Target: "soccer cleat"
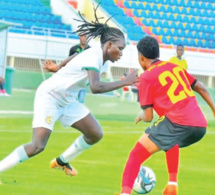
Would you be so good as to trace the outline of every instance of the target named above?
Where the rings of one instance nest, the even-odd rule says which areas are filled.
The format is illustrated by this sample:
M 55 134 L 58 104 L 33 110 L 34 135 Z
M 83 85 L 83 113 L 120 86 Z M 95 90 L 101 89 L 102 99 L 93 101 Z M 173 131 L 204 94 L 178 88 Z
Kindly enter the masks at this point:
M 50 164 L 50 168 L 53 169 L 60 169 L 64 171 L 66 175 L 71 176 L 76 176 L 78 174 L 77 170 L 73 167 L 70 166 L 68 162 L 67 164 L 63 166 L 58 164 L 57 160 L 55 159 L 53 159 Z
M 175 185 L 167 185 L 163 192 L 163 195 L 177 195 L 177 186 Z

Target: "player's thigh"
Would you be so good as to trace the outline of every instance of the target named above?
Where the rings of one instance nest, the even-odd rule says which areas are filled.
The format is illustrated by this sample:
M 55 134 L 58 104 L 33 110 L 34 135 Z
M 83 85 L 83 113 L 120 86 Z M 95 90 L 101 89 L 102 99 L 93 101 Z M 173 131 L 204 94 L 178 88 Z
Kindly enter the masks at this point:
M 101 127 L 97 121 L 94 117 L 85 106 L 85 105 L 80 103 L 77 101 L 75 101 L 66 108 L 64 112 L 63 116 L 60 117 L 59 121 L 65 126 L 70 126 L 78 130 L 84 134 L 84 138 L 87 143 L 90 144 L 94 144 L 98 142 L 103 136 L 103 133 Z
M 149 134 L 146 133 L 144 134 L 140 137 L 139 142 L 140 143 L 145 147 L 143 148 L 146 148 L 148 152 L 150 152 L 152 154 L 158 151 L 160 151 L 160 148 L 149 138 Z
M 101 127 L 95 118 L 90 112 L 88 108 L 83 104 L 77 101 L 76 101 L 67 106 L 67 107 L 64 112 L 63 116 L 61 116 L 59 120 L 64 126 L 71 127 L 75 128 L 80 131 L 85 135 L 91 135 L 95 134 L 100 133 L 102 132 Z
M 78 121 L 79 121 L 87 116 L 90 112 L 88 108 L 83 104 L 79 102 L 77 100 L 71 103 L 66 107 L 65 107 L 63 115 L 59 118 L 59 120 L 63 125 L 67 127 L 71 127 L 72 125 Z
M 40 127 L 38 128 L 33 128 L 33 133 L 32 142 L 36 144 L 37 145 L 47 146 L 46 145 L 50 136 L 52 132 L 52 131 L 46 128 Z
M 76 122 L 71 126 L 74 128 L 75 128 L 83 133 L 87 138 L 92 139 L 90 138 L 100 140 L 103 135 L 102 129 L 100 125 L 93 115 L 90 112 L 87 116 Z
M 54 97 L 47 93 L 42 91 L 38 91 L 35 97 L 34 106 L 34 115 L 32 124 L 33 128 L 40 128 L 42 127 L 51 130 L 53 130 L 54 125 L 56 121 L 63 113 L 64 109 L 58 105 L 57 101 Z

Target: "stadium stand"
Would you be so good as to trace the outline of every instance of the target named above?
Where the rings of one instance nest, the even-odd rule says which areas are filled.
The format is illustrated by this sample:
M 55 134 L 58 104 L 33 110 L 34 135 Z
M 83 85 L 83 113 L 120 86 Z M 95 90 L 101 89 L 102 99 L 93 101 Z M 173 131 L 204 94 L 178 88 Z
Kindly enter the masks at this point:
M 157 38 L 160 43 L 170 45 L 182 44 L 188 47 L 193 47 L 207 49 L 215 49 L 215 3 L 208 0 L 194 0 L 190 1 L 186 0 L 128 0 L 101 0 L 101 4 L 110 15 L 113 15 L 116 20 L 125 27 L 129 40 L 133 41 L 137 41 L 145 35 L 151 35 Z M 21 33 L 39 35 L 45 35 L 57 37 L 73 38 L 77 39 L 77 35 L 72 34 L 71 25 L 64 24 L 61 17 L 53 14 L 51 8 L 45 5 L 39 0 L 33 0 L 29 1 L 21 0 L 0 0 L 0 20 L 4 20 L 8 22 L 17 23 L 8 31 L 16 33 Z M 68 4 L 75 3 L 72 1 L 68 1 Z
M 29 34 L 38 35 L 45 35 L 57 37 L 73 38 L 77 39 L 77 35 L 72 33 L 71 25 L 64 24 L 60 16 L 57 16 L 53 14 L 50 7 L 45 5 L 39 0 L 33 0 L 29 1 L 21 0 L 0 0 L 0 20 L 15 23 L 16 25 L 9 29 L 9 32 Z
M 133 0 L 101 0 L 102 4 L 107 11 L 112 15 L 114 15 L 116 19 L 126 27 L 129 39 L 135 41 L 147 34 L 157 37 L 160 43 L 167 44 L 182 44 L 188 47 L 195 47 L 200 48 L 215 49 L 215 5 L 214 1 L 206 0 L 193 0 L 191 1 L 185 0 Z
M 111 71 L 114 78 L 121 77 L 122 74 L 131 68 L 138 69 L 139 66 L 136 49 L 136 44 L 139 39 L 146 35 L 151 35 L 157 38 L 160 43 L 162 56 L 163 60 L 168 60 L 175 52 L 175 45 L 181 43 L 185 45 L 186 57 L 189 63 L 189 71 L 200 79 L 204 83 L 209 86 L 214 85 L 215 81 L 214 77 L 215 73 L 214 68 L 215 39 L 214 30 L 215 21 L 214 12 L 214 2 L 201 0 L 196 3 L 192 0 L 190 4 L 188 0 L 97 0 L 86 1 L 95 4 L 101 1 L 101 10 L 102 16 L 108 18 L 113 15 L 114 17 L 108 23 L 114 22 L 116 26 L 122 29 L 127 29 L 128 44 L 123 52 L 123 58 L 112 66 Z M 33 0 L 29 1 L 21 0 L 0 0 L 0 20 L 15 23 L 15 26 L 10 27 L 8 35 L 8 44 L 6 64 L 17 69 L 16 75 L 21 71 L 41 71 L 39 64 L 40 59 L 51 59 L 60 61 L 66 58 L 71 45 L 77 44 L 78 38 L 76 35 L 72 34 L 72 30 L 75 30 L 74 19 L 78 14 L 75 8 L 82 1 L 75 0 Z M 82 7 L 86 10 L 84 15 L 89 21 L 93 18 L 87 18 L 87 11 L 91 10 L 89 4 Z

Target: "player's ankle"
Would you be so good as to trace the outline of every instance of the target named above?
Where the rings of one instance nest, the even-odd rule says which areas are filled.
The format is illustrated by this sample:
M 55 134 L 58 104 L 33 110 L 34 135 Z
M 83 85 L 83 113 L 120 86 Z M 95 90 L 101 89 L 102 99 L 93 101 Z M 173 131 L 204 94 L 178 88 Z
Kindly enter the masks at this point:
M 58 158 L 56 158 L 57 163 L 62 166 L 64 166 L 68 164 L 68 163 L 63 162 L 60 158 L 59 156 Z
M 177 182 L 170 181 L 169 180 L 168 185 L 175 185 L 177 187 L 178 186 Z

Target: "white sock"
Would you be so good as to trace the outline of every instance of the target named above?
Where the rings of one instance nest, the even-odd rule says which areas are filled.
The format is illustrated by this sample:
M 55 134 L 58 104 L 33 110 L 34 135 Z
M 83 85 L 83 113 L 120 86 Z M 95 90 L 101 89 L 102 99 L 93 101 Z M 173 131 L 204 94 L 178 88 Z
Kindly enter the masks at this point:
M 10 168 L 15 166 L 15 165 L 28 159 L 29 158 L 24 148 L 24 146 L 20 146 L 17 148 L 11 153 L 1 161 L 0 162 L 0 172 L 2 172 Z
M 93 145 L 91 145 L 87 143 L 86 142 L 83 137 L 83 135 L 81 135 L 81 137 L 80 135 L 67 150 L 61 154 L 60 159 L 65 163 L 67 163 L 72 160 L 80 154 L 85 150 L 91 147 Z
M 120 195 L 129 195 L 131 194 L 123 193 Z
M 169 181 L 168 184 L 169 185 L 173 185 L 177 186 L 177 182 L 173 182 Z

